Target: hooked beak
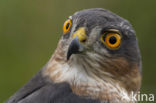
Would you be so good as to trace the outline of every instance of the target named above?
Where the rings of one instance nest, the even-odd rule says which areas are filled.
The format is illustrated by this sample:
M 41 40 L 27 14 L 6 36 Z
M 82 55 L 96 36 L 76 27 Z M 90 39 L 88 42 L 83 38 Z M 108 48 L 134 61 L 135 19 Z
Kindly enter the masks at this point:
M 78 54 L 84 51 L 84 45 L 83 47 L 82 42 L 86 41 L 87 37 L 85 30 L 85 28 L 80 28 L 79 30 L 78 28 L 78 32 L 77 30 L 73 35 L 73 39 L 70 45 L 69 46 L 67 54 L 67 60 L 69 60 L 72 54 Z

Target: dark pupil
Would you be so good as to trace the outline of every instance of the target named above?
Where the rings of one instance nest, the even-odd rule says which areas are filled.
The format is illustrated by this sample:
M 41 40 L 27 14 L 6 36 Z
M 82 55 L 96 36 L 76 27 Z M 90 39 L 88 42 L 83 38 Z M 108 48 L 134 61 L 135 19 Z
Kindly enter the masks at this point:
M 116 37 L 113 36 L 109 38 L 109 42 L 112 44 L 115 44 L 117 40 Z
M 68 29 L 70 24 L 69 22 L 66 26 L 66 29 Z

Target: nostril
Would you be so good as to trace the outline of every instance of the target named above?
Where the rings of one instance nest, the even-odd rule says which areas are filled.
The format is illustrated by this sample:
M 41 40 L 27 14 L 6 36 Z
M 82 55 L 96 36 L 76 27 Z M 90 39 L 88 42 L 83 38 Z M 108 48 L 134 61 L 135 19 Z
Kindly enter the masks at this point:
M 81 41 L 82 43 L 86 42 L 86 39 L 85 39 Z

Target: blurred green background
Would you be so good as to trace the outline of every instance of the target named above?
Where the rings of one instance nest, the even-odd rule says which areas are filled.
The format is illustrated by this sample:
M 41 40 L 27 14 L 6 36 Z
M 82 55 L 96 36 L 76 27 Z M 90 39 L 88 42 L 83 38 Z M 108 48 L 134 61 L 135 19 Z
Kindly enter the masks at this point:
M 68 16 L 72 15 L 76 11 L 88 8 L 103 8 L 108 9 L 125 18 L 129 20 L 132 24 L 136 31 L 142 55 L 143 65 L 143 76 L 142 93 L 151 93 L 156 94 L 156 47 L 156 30 L 156 11 L 156 0 L 0 0 L 0 103 L 4 101 L 8 98 L 17 90 L 21 87 L 47 62 L 54 51 L 57 45 L 57 43 L 62 33 L 62 25 Z

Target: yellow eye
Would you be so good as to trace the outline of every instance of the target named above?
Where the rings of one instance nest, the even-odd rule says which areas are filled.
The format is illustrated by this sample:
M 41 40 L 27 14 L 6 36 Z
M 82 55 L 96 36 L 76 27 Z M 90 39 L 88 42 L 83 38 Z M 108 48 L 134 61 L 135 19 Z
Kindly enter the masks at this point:
M 118 33 L 113 32 L 109 33 L 105 34 L 107 35 L 102 35 L 101 37 L 101 41 L 109 48 L 114 49 L 119 47 L 121 42 L 121 35 Z
M 70 29 L 72 24 L 71 19 L 67 19 L 69 20 L 66 20 L 63 26 L 63 30 L 64 34 L 68 32 Z

